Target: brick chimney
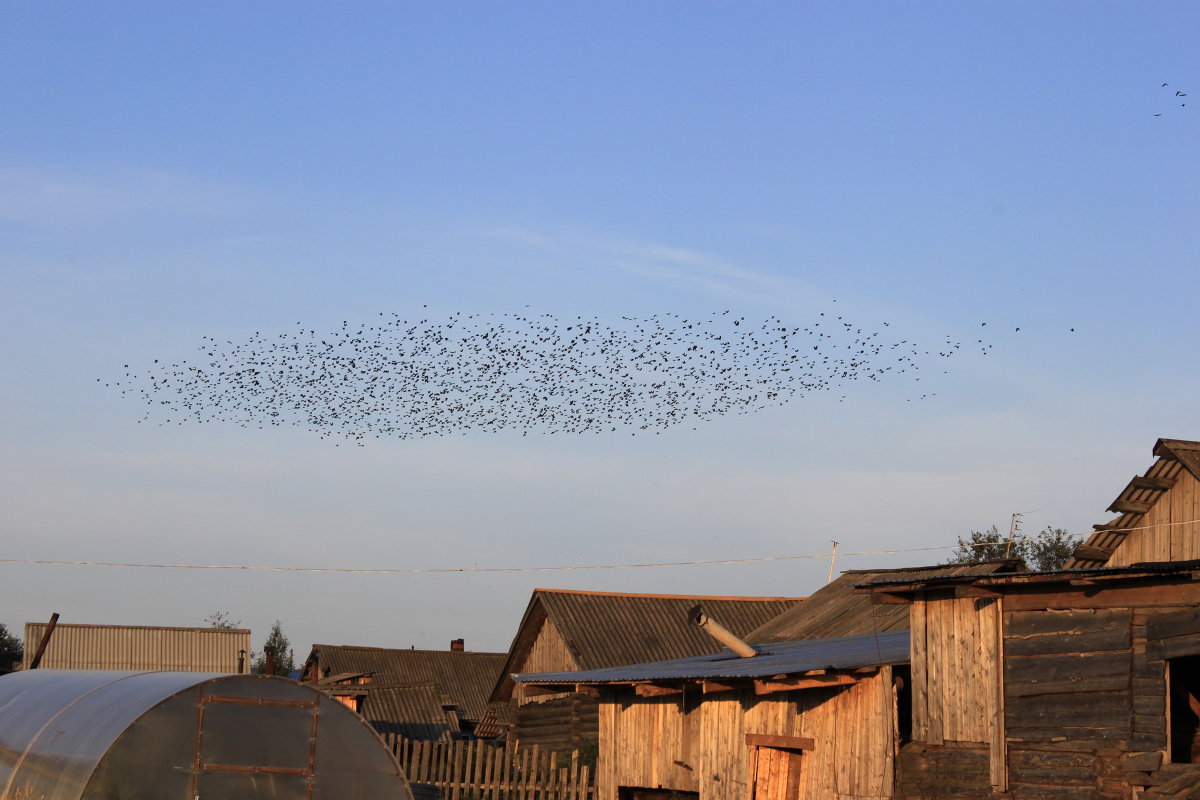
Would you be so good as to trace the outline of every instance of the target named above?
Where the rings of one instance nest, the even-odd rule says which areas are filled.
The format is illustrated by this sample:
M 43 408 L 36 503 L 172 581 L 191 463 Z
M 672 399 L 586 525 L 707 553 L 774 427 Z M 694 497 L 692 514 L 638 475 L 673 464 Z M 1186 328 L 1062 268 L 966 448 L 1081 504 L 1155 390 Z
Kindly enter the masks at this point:
M 465 649 L 465 644 L 464 639 L 460 638 L 451 641 L 450 646 L 450 650 L 453 652 L 463 652 Z

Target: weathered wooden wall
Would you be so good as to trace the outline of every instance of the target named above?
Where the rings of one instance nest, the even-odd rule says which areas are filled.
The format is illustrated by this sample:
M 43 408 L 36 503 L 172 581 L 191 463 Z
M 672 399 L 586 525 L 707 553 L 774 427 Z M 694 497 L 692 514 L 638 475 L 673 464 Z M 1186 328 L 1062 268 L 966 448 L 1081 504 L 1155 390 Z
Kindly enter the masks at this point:
M 546 617 L 526 658 L 512 671 L 521 673 L 557 672 L 579 670 L 579 665 L 553 620 Z M 515 699 L 518 705 L 529 703 L 539 703 L 566 697 L 565 693 L 535 695 L 523 698 L 518 691 Z
M 1186 579 L 1174 585 L 1127 586 L 1122 588 L 1082 585 L 1055 592 L 1021 589 L 1003 597 L 1002 642 L 997 654 L 1003 669 L 1004 768 L 1011 797 L 1049 800 L 1129 800 L 1144 787 L 1164 782 L 1176 767 L 1158 768 L 1168 758 L 1167 658 L 1200 653 L 1200 586 Z M 935 728 L 928 720 L 919 723 L 914 697 L 914 742 L 900 752 L 901 797 L 991 798 L 995 760 L 983 744 L 929 741 Z M 940 640 L 928 629 L 923 637 L 927 645 L 962 650 L 964 656 L 980 652 L 965 638 Z M 927 628 L 940 601 L 913 604 L 914 637 L 920 620 Z M 937 670 L 959 656 L 929 653 L 919 656 Z M 914 638 L 914 691 L 921 690 L 916 676 L 922 671 Z
M 599 709 L 597 699 L 583 694 L 577 693 L 540 703 L 529 703 L 515 707 L 512 713 L 512 727 L 508 738 L 524 746 L 539 745 L 542 749 L 555 750 L 575 749 L 596 741 L 598 734 L 598 721 Z
M 1000 598 L 953 597 L 947 592 L 920 597 L 911 609 L 913 740 L 935 748 L 946 748 L 937 757 L 942 771 L 953 775 L 953 782 L 966 792 L 993 788 L 1005 789 L 1003 703 L 1000 682 Z M 976 780 L 981 753 L 988 768 L 980 779 Z M 918 774 L 915 761 L 905 759 L 911 777 Z M 909 781 L 909 791 L 917 785 Z
M 1109 558 L 1107 566 L 1127 566 L 1138 562 L 1200 560 L 1200 523 L 1178 524 L 1200 519 L 1200 483 L 1186 470 L 1179 470 L 1173 487 L 1163 493 L 1137 523 L 1137 527 L 1147 529 L 1130 532 Z
M 758 696 L 748 690 L 693 696 L 635 697 L 630 690 L 609 690 L 602 696 L 600 710 L 600 747 L 596 778 L 597 800 L 616 800 L 618 787 L 627 786 L 699 792 L 702 800 L 742 800 L 746 799 L 750 748 L 746 743 L 746 733 L 813 738 L 814 749 L 805 753 L 805 800 L 849 800 L 853 798 L 890 798 L 893 791 L 894 726 L 891 670 L 886 668 L 854 685 L 837 689 L 815 689 Z

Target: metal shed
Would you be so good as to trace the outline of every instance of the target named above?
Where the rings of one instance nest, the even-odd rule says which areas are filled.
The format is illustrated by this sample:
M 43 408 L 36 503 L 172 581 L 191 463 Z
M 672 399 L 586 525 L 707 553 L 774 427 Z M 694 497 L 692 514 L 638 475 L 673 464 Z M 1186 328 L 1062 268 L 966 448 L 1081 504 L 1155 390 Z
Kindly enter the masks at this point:
M 226 800 L 413 800 L 407 781 L 393 755 L 359 716 L 314 688 L 277 677 L 175 672 L 142 672 L 31 670 L 0 677 L 0 798 L 7 800 Z

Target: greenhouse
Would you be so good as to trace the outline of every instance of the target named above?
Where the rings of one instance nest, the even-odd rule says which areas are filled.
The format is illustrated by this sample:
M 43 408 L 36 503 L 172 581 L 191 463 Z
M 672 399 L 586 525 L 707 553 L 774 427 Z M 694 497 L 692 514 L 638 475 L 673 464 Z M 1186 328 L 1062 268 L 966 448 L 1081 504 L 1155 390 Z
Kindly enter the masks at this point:
M 126 672 L 31 670 L 0 676 L 0 800 L 413 800 L 403 772 L 376 734 L 357 714 L 310 686 L 278 677 L 174 672 Z

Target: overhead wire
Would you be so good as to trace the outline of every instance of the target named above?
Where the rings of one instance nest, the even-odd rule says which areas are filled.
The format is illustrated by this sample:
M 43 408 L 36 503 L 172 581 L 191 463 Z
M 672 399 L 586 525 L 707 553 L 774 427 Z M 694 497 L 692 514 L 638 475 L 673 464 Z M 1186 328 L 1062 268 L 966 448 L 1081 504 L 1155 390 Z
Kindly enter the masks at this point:
M 0 558 L 0 564 L 58 566 L 113 567 L 169 569 L 233 570 L 332 574 L 439 574 L 552 572 L 721 565 L 824 559 L 835 557 L 833 553 L 811 554 L 744 558 L 609 564 L 571 565 L 535 567 L 391 568 L 300 567 L 255 565 L 126 562 Z M 994 542 L 967 543 L 911 548 L 843 552 L 836 554 L 845 557 L 900 554 L 987 547 L 1003 544 L 1010 540 L 1001 540 Z M 1200 518 L 1181 521 L 1157 523 L 1151 525 L 1106 529 L 1106 532 L 1130 532 L 1162 527 L 1172 527 L 1200 522 Z M 1012 541 L 1032 541 L 1040 537 L 1022 536 Z M 1067 533 L 1070 537 L 1081 538 L 1092 534 L 1084 533 Z

